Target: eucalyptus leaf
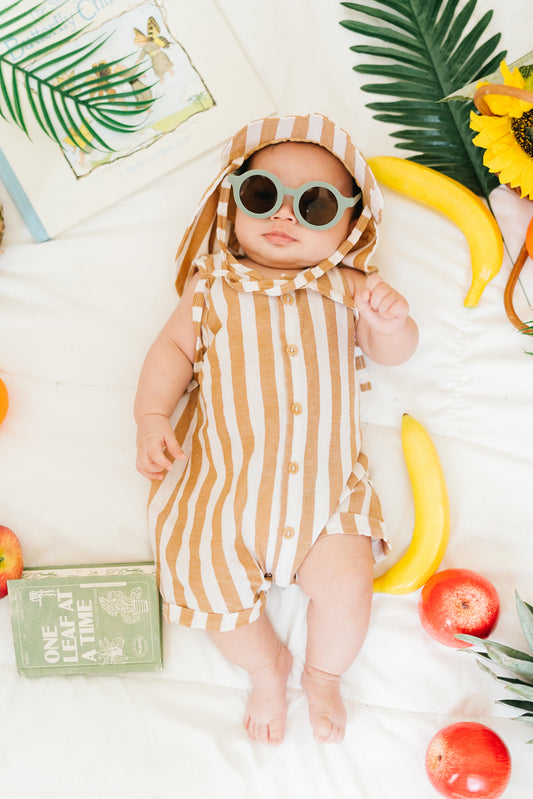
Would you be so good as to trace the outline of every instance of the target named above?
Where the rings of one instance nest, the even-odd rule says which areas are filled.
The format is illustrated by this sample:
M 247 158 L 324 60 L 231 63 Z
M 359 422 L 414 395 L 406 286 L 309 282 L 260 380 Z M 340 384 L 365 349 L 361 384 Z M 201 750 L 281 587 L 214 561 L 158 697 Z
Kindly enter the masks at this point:
M 29 9 L 21 10 L 21 0 L 17 1 L 0 10 L 0 116 L 16 124 L 25 134 L 29 136 L 29 115 L 33 117 L 42 130 L 60 146 L 65 139 L 74 142 L 83 149 L 87 148 L 109 150 L 114 149 L 105 141 L 105 131 L 122 134 L 137 131 L 141 122 L 135 123 L 135 116 L 149 109 L 155 100 L 145 97 L 151 86 L 133 89 L 130 82 L 142 78 L 147 72 L 141 65 L 123 66 L 131 54 L 105 62 L 105 72 L 101 64 L 83 67 L 89 57 L 94 57 L 110 37 L 104 36 L 80 45 L 77 41 L 85 26 L 73 33 L 61 36 L 60 31 L 65 21 L 35 34 L 36 27 L 57 11 L 57 7 L 35 17 L 43 3 L 39 3 Z M 20 41 L 21 34 L 31 30 L 30 38 Z M 60 36 L 50 43 L 50 36 L 55 30 Z M 15 47 L 8 43 L 17 37 Z M 76 67 L 81 67 L 77 74 L 71 74 Z
M 341 2 L 342 6 L 352 11 L 352 18 L 340 21 L 341 25 L 356 35 L 359 41 L 350 48 L 353 52 L 369 57 L 369 62 L 353 66 L 358 73 L 376 76 L 381 81 L 363 84 L 363 92 L 400 99 L 368 103 L 376 119 L 397 126 L 394 137 L 399 140 L 395 146 L 413 153 L 409 159 L 431 167 L 459 181 L 480 196 L 487 197 L 500 181 L 482 165 L 483 153 L 472 143 L 473 133 L 468 125 L 472 102 L 440 102 L 464 85 L 480 79 L 495 68 L 506 55 L 505 51 L 496 52 L 501 38 L 499 32 L 482 42 L 482 37 L 488 30 L 493 17 L 490 10 L 472 25 L 477 0 L 368 0 L 364 3 Z M 364 37 L 386 44 L 361 44 Z

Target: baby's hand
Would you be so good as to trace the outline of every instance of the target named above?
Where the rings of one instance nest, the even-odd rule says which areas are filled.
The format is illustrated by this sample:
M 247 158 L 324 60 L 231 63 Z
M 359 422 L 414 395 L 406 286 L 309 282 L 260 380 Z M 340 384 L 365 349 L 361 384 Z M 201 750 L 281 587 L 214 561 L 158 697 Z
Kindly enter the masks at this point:
M 409 314 L 409 306 L 404 297 L 381 279 L 378 273 L 373 273 L 367 276 L 365 288 L 355 295 L 355 301 L 360 317 L 364 319 L 372 329 L 384 333 L 394 333 L 403 327 Z
M 161 414 L 150 413 L 142 416 L 138 421 L 137 444 L 137 456 L 136 467 L 141 474 L 151 480 L 155 479 L 162 480 L 166 471 L 170 469 L 173 463 L 165 453 L 165 448 L 174 459 L 187 459 L 185 455 L 177 441 L 173 430 L 167 417 Z

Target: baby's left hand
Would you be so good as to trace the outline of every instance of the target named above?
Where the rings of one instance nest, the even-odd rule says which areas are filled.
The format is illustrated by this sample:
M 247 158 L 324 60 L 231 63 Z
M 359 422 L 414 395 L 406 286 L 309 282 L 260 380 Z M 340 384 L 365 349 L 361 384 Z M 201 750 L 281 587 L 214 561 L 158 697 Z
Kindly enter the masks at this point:
M 371 273 L 366 279 L 366 284 L 362 291 L 355 294 L 355 302 L 359 312 L 360 318 L 365 319 L 370 328 L 383 333 L 394 333 L 403 327 L 409 314 L 409 305 L 403 296 L 382 280 L 378 273 Z

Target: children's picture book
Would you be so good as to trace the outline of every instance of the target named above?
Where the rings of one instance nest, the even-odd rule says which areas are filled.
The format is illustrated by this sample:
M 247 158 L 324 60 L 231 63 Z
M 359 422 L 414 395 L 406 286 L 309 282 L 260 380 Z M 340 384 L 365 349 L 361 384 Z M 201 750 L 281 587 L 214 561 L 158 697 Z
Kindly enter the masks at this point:
M 40 569 L 25 569 L 20 579 L 7 581 L 17 672 L 24 676 L 78 675 L 104 675 L 127 672 L 161 670 L 163 665 L 161 602 L 155 575 L 155 564 L 132 563 L 76 567 L 59 567 Z
M 227 140 L 248 120 L 272 114 L 275 107 L 213 0 L 43 0 L 22 0 L 24 24 L 14 22 L 19 14 L 1 12 L 0 65 L 4 79 L 17 81 L 16 101 L 11 88 L 11 113 L 7 113 L 10 93 L 0 92 L 0 192 L 3 183 L 37 242 L 50 239 L 157 178 Z M 72 126 L 56 141 L 45 134 L 47 117 L 63 113 L 72 116 Z M 89 100 L 99 115 L 115 121 L 105 127 L 92 117 L 90 125 L 74 115 Z M 128 114 L 127 100 L 140 101 L 136 115 Z M 82 84 L 89 68 L 106 80 L 101 86 L 92 75 Z M 69 88 L 76 98 L 74 107 L 63 98 Z M 29 136 L 11 117 L 24 118 Z M 46 106 L 39 123 L 34 107 Z M 131 128 L 125 133 L 118 121 Z M 35 17 L 34 28 L 25 22 Z M 124 84 L 132 94 L 125 98 Z

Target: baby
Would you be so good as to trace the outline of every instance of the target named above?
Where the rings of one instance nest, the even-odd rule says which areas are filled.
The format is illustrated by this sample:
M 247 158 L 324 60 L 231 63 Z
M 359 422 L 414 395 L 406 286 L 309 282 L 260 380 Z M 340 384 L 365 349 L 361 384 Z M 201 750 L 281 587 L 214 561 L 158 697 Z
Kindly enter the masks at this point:
M 308 599 L 307 644 L 302 681 L 314 735 L 319 742 L 339 742 L 345 734 L 346 714 L 338 683 L 363 645 L 369 623 L 374 562 L 389 551 L 380 503 L 367 474 L 367 457 L 362 453 L 359 420 L 359 391 L 369 387 L 362 353 L 380 364 L 393 365 L 407 361 L 417 346 L 418 332 L 405 299 L 367 265 L 376 244 L 382 197 L 366 162 L 345 133 L 323 115 L 258 120 L 239 132 L 225 149 L 223 171 L 208 190 L 178 252 L 178 290 L 182 299 L 148 352 L 141 374 L 135 404 L 139 471 L 152 481 L 149 521 L 167 620 L 205 629 L 222 654 L 251 675 L 251 691 L 243 720 L 251 740 L 274 743 L 283 741 L 287 711 L 286 687 L 292 663 L 291 653 L 278 638 L 265 611 L 267 589 L 297 583 Z

